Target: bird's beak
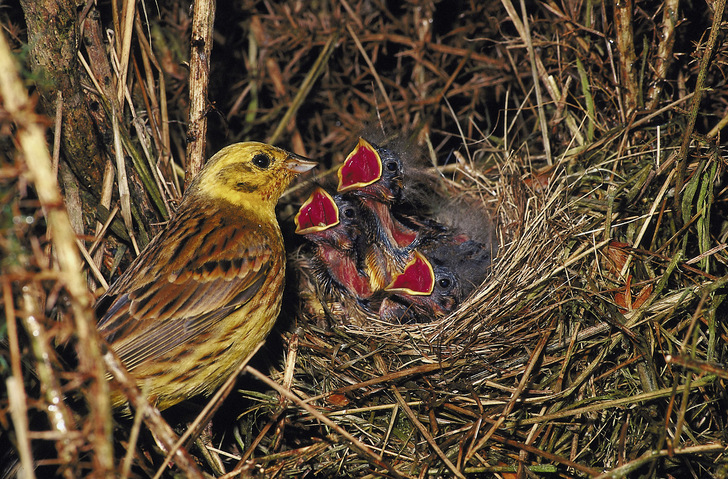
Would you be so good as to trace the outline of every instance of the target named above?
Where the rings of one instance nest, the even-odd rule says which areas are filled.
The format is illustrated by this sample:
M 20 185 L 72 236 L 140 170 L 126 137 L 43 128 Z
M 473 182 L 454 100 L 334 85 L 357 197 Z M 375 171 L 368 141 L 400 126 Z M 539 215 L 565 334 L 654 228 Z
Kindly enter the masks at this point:
M 339 211 L 337 206 L 332 197 L 326 191 L 319 187 L 310 196 L 302 205 L 294 218 L 296 226 L 295 233 L 303 235 L 315 232 L 323 231 L 332 227 L 339 223 Z
M 434 288 L 435 277 L 433 268 L 429 261 L 418 251 L 416 251 L 413 259 L 409 262 L 401 273 L 397 275 L 385 289 L 386 292 L 401 293 L 413 296 L 426 296 L 431 294 Z
M 359 142 L 355 148 L 348 156 L 338 171 L 339 183 L 337 189 L 338 192 L 345 192 L 350 190 L 364 187 L 374 183 L 382 177 L 382 161 L 378 152 L 364 138 L 359 138 Z
M 319 164 L 309 160 L 309 159 L 291 152 L 287 152 L 288 156 L 284 163 L 285 168 L 295 173 L 299 174 L 308 171 Z

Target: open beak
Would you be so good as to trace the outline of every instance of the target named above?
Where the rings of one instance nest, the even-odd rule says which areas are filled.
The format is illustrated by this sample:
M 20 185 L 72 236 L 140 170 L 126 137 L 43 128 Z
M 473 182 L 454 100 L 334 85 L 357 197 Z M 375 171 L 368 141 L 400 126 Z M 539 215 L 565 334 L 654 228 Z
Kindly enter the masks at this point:
M 348 156 L 338 171 L 339 183 L 337 189 L 338 192 L 344 192 L 364 187 L 374 183 L 382 178 L 382 161 L 378 152 L 364 138 L 359 138 L 359 142 L 355 148 Z
M 385 291 L 404 294 L 414 296 L 426 296 L 431 294 L 434 288 L 435 278 L 434 271 L 430 263 L 419 251 L 415 251 L 414 257 L 405 267 L 403 271 L 394 278 L 390 284 L 385 289 Z
M 339 224 L 339 209 L 331 196 L 323 189 L 318 187 L 302 205 L 294 218 L 296 226 L 295 233 L 303 235 L 311 233 L 323 231 Z

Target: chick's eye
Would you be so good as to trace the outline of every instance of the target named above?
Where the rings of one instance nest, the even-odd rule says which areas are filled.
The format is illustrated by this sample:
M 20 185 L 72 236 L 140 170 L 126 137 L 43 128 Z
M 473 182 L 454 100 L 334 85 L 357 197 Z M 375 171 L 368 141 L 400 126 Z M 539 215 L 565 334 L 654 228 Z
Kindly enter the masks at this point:
M 438 283 L 442 289 L 446 289 L 450 287 L 452 283 L 452 281 L 448 278 L 443 278 L 438 281 Z
M 393 161 L 389 161 L 386 165 L 387 170 L 391 172 L 395 172 L 398 169 L 397 164 L 397 163 Z
M 270 166 L 271 162 L 271 158 L 267 155 L 262 153 L 254 156 L 252 160 L 253 164 L 262 169 L 266 169 Z
M 355 212 L 353 208 L 345 208 L 343 211 L 344 216 L 347 218 L 351 219 L 355 217 Z

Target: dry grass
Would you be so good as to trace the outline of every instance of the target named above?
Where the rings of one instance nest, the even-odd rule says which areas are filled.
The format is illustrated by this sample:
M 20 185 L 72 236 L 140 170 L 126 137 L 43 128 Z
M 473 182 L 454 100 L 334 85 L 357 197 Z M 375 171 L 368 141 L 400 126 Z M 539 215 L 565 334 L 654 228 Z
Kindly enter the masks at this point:
M 101 9 L 98 30 L 87 23 L 81 52 L 90 68 L 80 77 L 87 95 L 101 106 L 93 118 L 107 140 L 98 167 L 107 171 L 106 188 L 89 194 L 60 161 L 64 205 L 55 196 L 53 146 L 39 131 L 55 122 L 35 114 L 33 100 L 12 102 L 9 88 L 27 89 L 9 73 L 2 77 L 0 192 L 0 256 L 4 322 L 0 367 L 7 389 L 0 396 L 0 423 L 8 451 L 27 463 L 43 461 L 37 476 L 184 475 L 291 477 L 726 477 L 728 359 L 725 297 L 727 236 L 722 132 L 728 95 L 723 74 L 727 58 L 720 21 L 724 2 L 713 3 L 716 12 L 666 3 L 610 5 L 572 2 L 517 5 L 504 2 L 425 3 L 333 2 L 219 5 L 210 71 L 208 152 L 242 139 L 268 140 L 320 160 L 322 182 L 352 149 L 364 124 L 384 124 L 389 131 L 406 131 L 451 191 L 478 199 L 497 221 L 500 251 L 489 279 L 457 312 L 439 322 L 413 325 L 340 325 L 300 312 L 292 282 L 288 309 L 257 363 L 247 367 L 227 402 L 217 401 L 207 453 L 184 442 L 167 469 L 157 444 L 169 451 L 177 436 L 162 420 L 184 428 L 191 415 L 184 409 L 158 416 L 127 386 L 139 413 L 135 420 L 109 417 L 102 363 L 122 382 L 124 378 L 93 333 L 89 293 L 123 269 L 171 211 L 184 181 L 189 100 L 186 68 L 192 13 L 172 2 L 137 5 L 138 16 Z M 111 46 L 127 74 L 128 94 L 98 75 L 115 65 L 98 36 L 108 27 L 120 31 Z M 16 54 L 26 51 L 22 17 L 8 9 L 1 19 Z M 297 186 L 284 198 L 279 215 L 285 229 L 308 186 Z M 81 235 L 85 277 L 80 271 L 69 224 Z M 128 162 L 126 184 L 108 173 Z M 38 80 L 23 62 L 19 72 Z M 194 440 L 206 420 L 190 429 Z

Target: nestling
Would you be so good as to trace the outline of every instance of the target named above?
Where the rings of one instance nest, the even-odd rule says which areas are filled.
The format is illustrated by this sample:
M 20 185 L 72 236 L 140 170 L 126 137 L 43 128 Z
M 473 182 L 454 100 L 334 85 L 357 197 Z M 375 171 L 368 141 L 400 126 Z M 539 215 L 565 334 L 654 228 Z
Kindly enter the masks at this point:
M 482 283 L 486 275 L 492 259 L 489 246 L 470 240 L 462 240 L 462 236 L 455 236 L 438 245 L 431 245 L 415 252 L 414 258 L 400 274 L 384 289 L 390 294 L 380 307 L 379 313 L 382 318 L 389 321 L 410 322 L 425 322 L 440 318 L 450 313 Z
M 363 269 L 363 258 L 361 254 L 365 246 L 362 242 L 366 239 L 362 231 L 361 212 L 356 202 L 345 199 L 338 195 L 334 197 L 321 188 L 317 188 L 303 204 L 294 219 L 297 226 L 296 233 L 302 235 L 314 245 L 314 251 L 310 261 L 311 267 L 320 286 L 321 293 L 327 297 L 338 298 L 342 295 L 351 295 L 357 300 L 369 298 L 375 291 Z

